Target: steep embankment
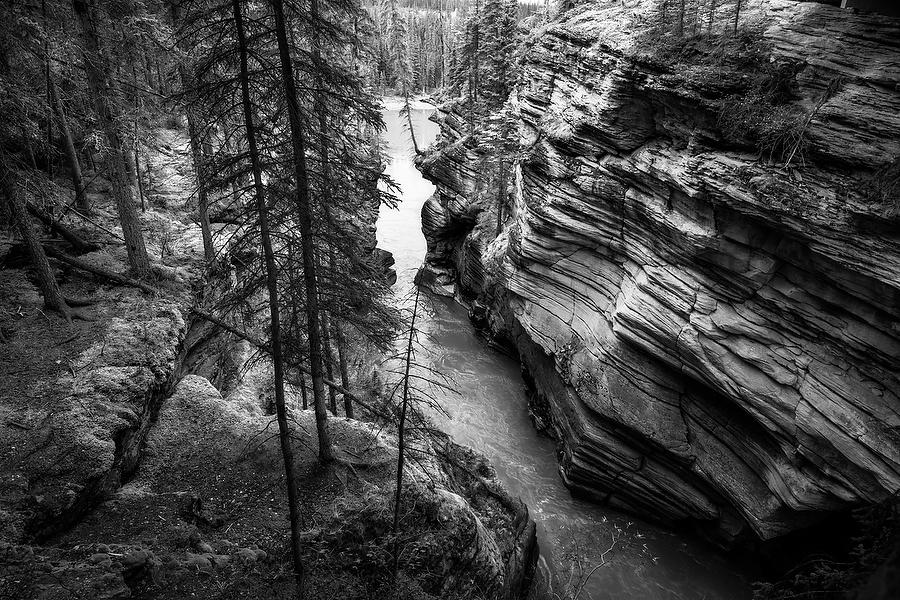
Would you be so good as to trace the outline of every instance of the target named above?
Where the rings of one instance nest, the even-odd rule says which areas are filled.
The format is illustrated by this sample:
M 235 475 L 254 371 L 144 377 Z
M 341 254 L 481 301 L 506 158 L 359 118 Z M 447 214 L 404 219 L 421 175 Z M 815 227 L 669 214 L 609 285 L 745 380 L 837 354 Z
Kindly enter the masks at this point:
M 458 106 L 448 105 L 441 116 L 442 140 L 420 165 L 439 190 L 422 212 L 429 246 L 424 278 L 440 289 L 459 281 L 461 293 L 487 309 L 491 328 L 514 342 L 533 384 L 533 410 L 558 439 L 562 474 L 572 489 L 654 519 L 697 522 L 725 543 L 750 532 L 769 540 L 814 522 L 828 513 L 882 500 L 900 489 L 900 224 L 895 190 L 900 143 L 900 23 L 880 16 L 857 14 L 817 4 L 770 1 L 743 22 L 761 33 L 704 42 L 662 42 L 649 3 L 577 9 L 538 34 L 527 52 L 515 99 L 523 149 L 510 213 L 498 238 L 494 234 L 495 207 Z
M 192 171 L 183 134 L 164 130 L 151 156 L 152 186 L 142 219 L 152 257 L 160 257 L 170 278 L 154 282 L 158 295 L 96 282 L 81 272 L 64 270 L 59 276 L 66 294 L 92 298 L 87 315 L 97 320 L 71 325 L 42 312 L 38 291 L 18 267 L 0 270 L 0 330 L 4 333 L 0 354 L 0 598 L 76 599 L 145 597 L 164 598 L 294 598 L 283 468 L 274 418 L 267 410 L 272 387 L 271 367 L 245 342 L 201 319 L 191 319 L 197 297 L 222 295 L 230 279 L 213 274 L 205 279 L 199 229 L 185 208 Z M 536 557 L 535 529 L 526 507 L 503 491 L 487 461 L 442 437 L 416 441 L 404 472 L 404 499 L 398 548 L 402 549 L 398 596 L 421 598 L 516 598 L 526 590 Z M 309 598 L 360 598 L 393 594 L 391 525 L 397 442 L 391 426 L 335 417 L 329 422 L 339 464 L 323 470 L 317 461 L 313 410 L 299 410 L 299 391 L 291 387 L 289 400 L 304 518 L 303 546 Z M 80 260 L 116 272 L 126 272 L 125 249 L 114 242 Z M 97 185 L 94 217 L 116 235 L 108 199 Z

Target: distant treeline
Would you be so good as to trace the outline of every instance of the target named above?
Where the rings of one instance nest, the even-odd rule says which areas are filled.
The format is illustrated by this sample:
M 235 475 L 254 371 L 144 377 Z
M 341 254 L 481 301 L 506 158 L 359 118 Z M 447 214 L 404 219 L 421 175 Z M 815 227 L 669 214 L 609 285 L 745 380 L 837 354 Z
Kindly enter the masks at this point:
M 462 9 L 474 4 L 474 0 L 404 0 L 400 2 L 401 6 L 409 8 L 427 10 L 450 12 Z M 547 4 L 544 0 L 539 1 L 535 1 L 523 2 L 518 2 L 518 15 L 520 19 L 531 15 L 537 12 Z
M 377 56 L 374 67 L 374 84 L 384 93 L 427 93 L 448 86 L 453 52 L 458 52 L 462 37 L 473 14 L 479 14 L 486 0 L 369 0 L 364 6 L 374 20 Z M 542 1 L 516 3 L 512 13 L 518 22 L 545 9 L 546 3 Z

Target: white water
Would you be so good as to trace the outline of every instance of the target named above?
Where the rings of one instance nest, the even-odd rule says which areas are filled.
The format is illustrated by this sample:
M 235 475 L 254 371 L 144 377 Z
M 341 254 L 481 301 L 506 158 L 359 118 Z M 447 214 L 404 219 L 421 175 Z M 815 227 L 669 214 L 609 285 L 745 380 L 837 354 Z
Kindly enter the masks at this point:
M 420 324 L 427 335 L 427 355 L 418 358 L 451 379 L 459 394 L 442 394 L 442 404 L 452 418 L 436 417 L 437 424 L 459 442 L 487 455 L 505 486 L 527 504 L 538 527 L 538 537 L 541 550 L 540 578 L 559 594 L 573 569 L 576 583 L 580 573 L 591 571 L 604 557 L 607 562 L 588 579 L 580 600 L 742 599 L 750 596 L 748 583 L 736 567 L 699 542 L 590 503 L 573 498 L 560 480 L 553 441 L 537 435 L 528 416 L 527 403 L 518 363 L 488 348 L 475 334 L 464 308 L 449 300 L 431 297 Z M 399 299 L 408 298 L 413 279 L 425 255 L 425 241 L 419 224 L 422 205 L 434 191 L 434 186 L 420 175 L 413 163 L 412 143 L 395 107 L 389 106 L 384 113 L 387 129 L 385 137 L 390 159 L 386 173 L 400 185 L 401 204 L 397 210 L 382 209 L 377 226 L 378 246 L 393 253 L 399 278 L 394 290 Z M 432 143 L 439 128 L 427 119 L 433 111 L 420 107 L 412 111 L 417 140 L 422 147 Z

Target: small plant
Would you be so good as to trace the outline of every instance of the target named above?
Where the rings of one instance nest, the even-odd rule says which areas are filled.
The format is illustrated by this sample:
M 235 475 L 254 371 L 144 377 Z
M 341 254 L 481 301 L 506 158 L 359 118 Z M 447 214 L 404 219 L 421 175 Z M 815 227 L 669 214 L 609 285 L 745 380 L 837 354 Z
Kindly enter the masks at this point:
M 796 75 L 805 64 L 799 61 L 775 58 L 760 28 L 747 27 L 732 31 L 682 37 L 657 27 L 644 34 L 648 37 L 639 47 L 652 48 L 651 53 L 644 58 L 683 88 L 694 92 L 709 102 L 717 113 L 716 123 L 725 142 L 737 145 L 748 145 L 756 148 L 761 158 L 773 162 L 803 162 L 807 147 L 804 132 L 821 105 L 839 89 L 841 82 L 833 81 L 812 112 L 805 112 L 796 103 Z
M 168 256 L 172 256 L 174 253 L 175 235 L 170 226 L 167 223 L 163 228 L 160 237 L 160 260 L 164 260 Z

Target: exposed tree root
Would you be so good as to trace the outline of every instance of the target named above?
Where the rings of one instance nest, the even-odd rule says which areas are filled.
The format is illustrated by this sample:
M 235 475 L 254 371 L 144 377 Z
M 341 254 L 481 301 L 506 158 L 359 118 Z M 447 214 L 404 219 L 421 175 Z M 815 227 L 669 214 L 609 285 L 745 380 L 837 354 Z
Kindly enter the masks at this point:
M 87 298 L 83 298 L 71 296 L 63 296 L 68 306 L 73 307 L 81 307 L 93 305 L 97 301 Z
M 87 322 L 92 322 L 97 320 L 96 318 L 80 310 L 66 306 L 59 309 L 54 309 L 54 311 L 59 313 L 65 319 L 67 323 L 71 324 L 75 320 L 79 320 Z

